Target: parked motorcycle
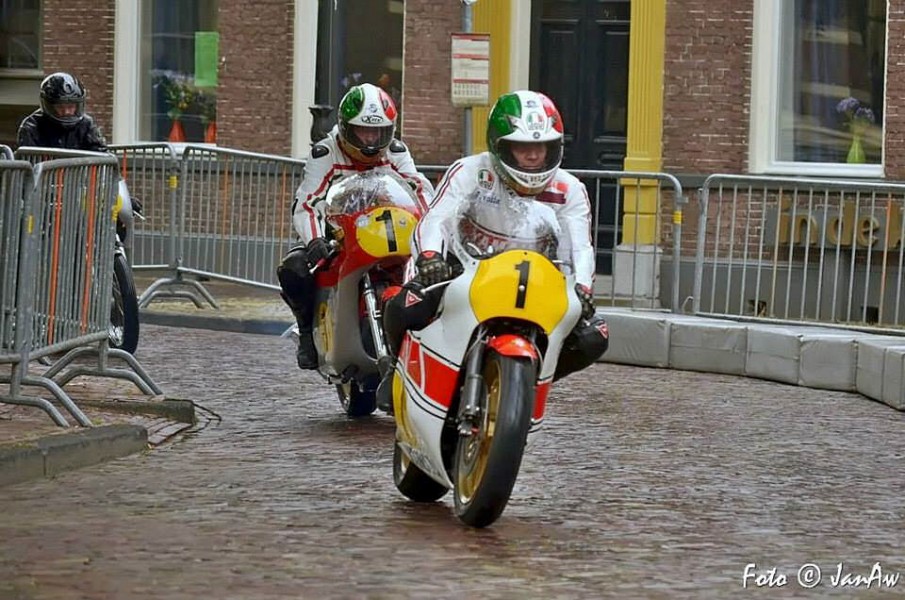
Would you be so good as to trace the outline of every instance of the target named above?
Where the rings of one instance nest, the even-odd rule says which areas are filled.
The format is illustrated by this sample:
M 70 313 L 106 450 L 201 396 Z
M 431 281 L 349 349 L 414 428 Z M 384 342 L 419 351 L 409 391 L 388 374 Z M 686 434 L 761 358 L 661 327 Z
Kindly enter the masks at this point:
M 133 236 L 135 218 L 142 218 L 140 202 L 131 196 L 124 180 L 120 178 L 118 185 L 118 193 L 114 210 L 116 222 L 116 240 L 113 258 L 114 264 L 113 291 L 109 331 L 109 346 L 133 353 L 137 349 L 140 331 L 139 310 L 132 269 L 127 254 L 127 249 L 131 249 Z
M 135 218 L 143 219 L 141 212 L 141 202 L 136 198 L 132 197 L 124 179 L 119 177 L 116 203 L 114 207 L 114 216 L 116 223 L 116 240 L 113 256 L 114 266 L 113 299 L 111 310 L 109 333 L 109 346 L 132 353 L 137 349 L 140 330 L 138 304 L 131 264 L 128 259 L 127 250 L 131 249 Z M 39 147 L 20 147 L 14 157 L 29 160 L 33 164 L 58 158 L 93 156 L 104 156 L 104 153 Z
M 343 410 L 350 418 L 368 415 L 376 410 L 375 392 L 383 373 L 392 368 L 393 361 L 388 352 L 381 319 L 383 293 L 388 287 L 401 284 L 404 265 L 410 254 L 409 239 L 421 213 L 417 197 L 406 182 L 394 174 L 370 171 L 350 176 L 331 187 L 325 200 L 325 217 L 334 241 L 335 253 L 326 265 L 315 265 L 317 286 L 313 331 L 313 337 L 319 356 L 319 373 L 335 387 Z
M 425 300 L 439 303 L 435 319 L 420 330 L 406 333 L 393 379 L 393 401 L 397 427 L 393 462 L 394 480 L 399 491 L 413 501 L 433 502 L 453 489 L 456 515 L 467 524 L 481 528 L 491 524 L 500 516 L 510 497 L 526 447 L 530 447 L 542 425 L 546 403 L 562 344 L 580 317 L 580 302 L 574 290 L 575 280 L 568 258 L 570 251 L 552 210 L 544 204 L 478 193 L 461 207 L 450 235 L 449 261 L 461 263 L 461 274 L 448 282 L 426 289 Z M 446 285 L 441 298 L 435 288 Z

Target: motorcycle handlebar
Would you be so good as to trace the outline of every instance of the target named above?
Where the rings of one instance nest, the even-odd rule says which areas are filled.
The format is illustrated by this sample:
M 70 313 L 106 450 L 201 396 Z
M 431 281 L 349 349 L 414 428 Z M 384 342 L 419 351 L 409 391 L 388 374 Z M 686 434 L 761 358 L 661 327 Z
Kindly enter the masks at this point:
M 338 253 L 341 245 L 335 240 L 331 240 L 328 242 L 329 250 L 327 256 L 321 259 L 311 267 L 309 273 L 313 275 L 331 261 Z

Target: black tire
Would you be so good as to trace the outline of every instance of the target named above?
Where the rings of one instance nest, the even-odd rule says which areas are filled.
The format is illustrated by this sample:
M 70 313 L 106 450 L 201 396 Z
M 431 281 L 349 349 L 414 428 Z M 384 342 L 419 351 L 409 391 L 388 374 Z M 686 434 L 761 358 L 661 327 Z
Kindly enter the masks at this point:
M 120 349 L 130 353 L 134 353 L 138 345 L 140 331 L 138 302 L 131 268 L 123 255 L 116 253 L 114 258 L 113 301 L 111 306 L 109 343 L 110 347 Z
M 394 447 L 393 466 L 394 483 L 399 491 L 406 497 L 416 502 L 428 503 L 437 501 L 448 492 L 448 488 L 434 480 L 408 459 L 397 442 Z
M 453 467 L 453 482 L 455 486 L 455 513 L 465 523 L 477 528 L 489 526 L 499 517 L 508 502 L 520 468 L 531 420 L 536 372 L 535 366 L 530 360 L 503 356 L 489 349 L 485 357 L 483 372 L 485 389 L 480 402 L 480 419 L 477 432 L 470 437 L 460 437 L 457 443 Z
M 376 383 L 372 380 L 375 378 L 368 378 L 363 384 L 364 390 L 360 389 L 357 381 L 351 381 L 345 384 L 337 384 L 336 388 L 340 403 L 345 413 L 348 417 L 355 418 L 363 417 L 371 415 L 376 409 Z

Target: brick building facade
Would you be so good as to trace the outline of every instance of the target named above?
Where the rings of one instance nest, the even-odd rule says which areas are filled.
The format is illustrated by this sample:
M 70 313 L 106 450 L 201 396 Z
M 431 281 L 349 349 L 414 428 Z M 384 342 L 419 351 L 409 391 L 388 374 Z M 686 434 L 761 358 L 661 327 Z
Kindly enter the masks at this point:
M 756 2 L 670 0 L 666 5 L 662 132 L 662 170 L 679 175 L 703 175 L 715 172 L 748 172 L 752 106 L 753 22 Z M 218 26 L 221 37 L 218 94 L 218 144 L 267 153 L 305 155 L 306 144 L 293 149 L 290 130 L 300 122 L 311 124 L 306 105 L 293 105 L 293 45 L 304 41 L 295 29 L 297 0 L 264 0 L 252 4 L 231 0 L 219 1 Z M 447 164 L 462 154 L 464 111 L 450 104 L 450 33 L 462 29 L 462 5 L 455 1 L 407 0 L 404 4 L 404 78 L 402 92 L 405 109 L 400 129 L 421 164 Z M 79 74 L 89 90 L 89 109 L 110 139 L 114 130 L 114 42 L 116 18 L 115 0 L 45 0 L 43 6 L 42 72 L 68 70 Z M 884 171 L 887 179 L 905 179 L 905 162 L 901 151 L 905 145 L 905 86 L 901 56 L 905 55 L 905 0 L 892 0 L 887 9 L 886 105 L 884 119 Z M 527 52 L 530 39 L 516 39 L 514 45 Z M 309 81 L 298 84 L 304 88 L 315 85 Z M 36 106 L 38 76 L 34 82 Z

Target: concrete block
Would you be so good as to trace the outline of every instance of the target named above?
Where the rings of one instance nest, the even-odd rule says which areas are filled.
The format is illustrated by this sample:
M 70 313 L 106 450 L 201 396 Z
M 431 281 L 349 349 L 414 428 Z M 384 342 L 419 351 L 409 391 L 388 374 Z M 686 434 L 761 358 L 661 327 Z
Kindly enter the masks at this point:
M 788 327 L 759 324 L 748 324 L 745 370 L 745 375 L 797 385 L 799 378 L 799 368 L 801 344 L 801 331 Z
M 864 335 L 858 339 L 858 352 L 856 372 L 856 389 L 861 394 L 878 401 L 883 401 L 883 392 L 885 352 L 888 347 L 905 347 L 905 337 L 883 336 L 876 336 Z
M 607 320 L 610 334 L 609 348 L 602 358 L 602 361 L 653 367 L 667 367 L 669 358 L 669 335 L 668 314 L 653 312 L 641 312 L 608 308 L 597 311 Z
M 43 451 L 32 443 L 30 444 L 11 444 L 0 447 L 0 487 L 44 477 L 45 461 Z
M 709 319 L 694 318 L 692 319 L 670 319 L 670 340 L 669 363 L 670 368 L 740 375 L 744 375 L 747 350 L 747 325 L 738 322 Z
M 845 391 L 855 391 L 857 387 L 856 383 L 858 346 L 856 341 L 865 334 L 853 331 L 813 328 L 801 336 L 799 385 L 815 388 Z
M 97 464 L 104 461 L 124 456 L 147 449 L 147 432 L 143 427 L 123 424 L 98 427 L 72 433 L 52 436 L 38 441 L 37 446 L 45 455 L 44 476 L 52 477 L 62 472 Z
M 884 353 L 884 372 L 882 382 L 882 396 L 880 400 L 898 410 L 905 410 L 905 346 L 889 346 Z

